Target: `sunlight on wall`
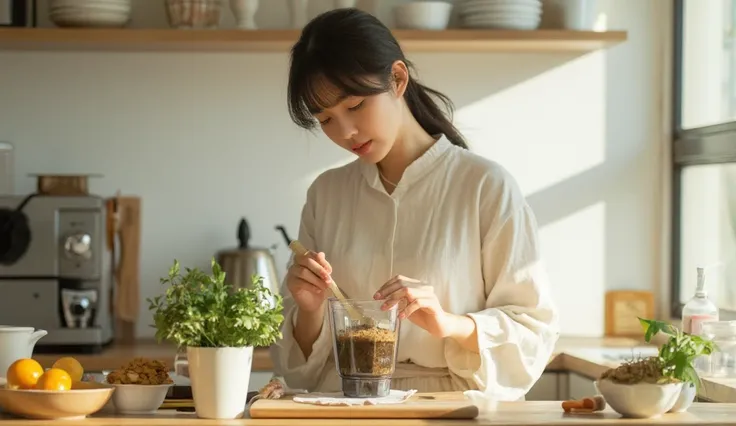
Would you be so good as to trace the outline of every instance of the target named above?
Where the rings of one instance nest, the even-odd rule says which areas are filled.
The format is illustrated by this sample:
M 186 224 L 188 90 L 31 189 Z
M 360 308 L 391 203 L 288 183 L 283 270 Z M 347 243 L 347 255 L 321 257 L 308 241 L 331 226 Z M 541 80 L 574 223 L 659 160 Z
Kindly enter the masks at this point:
M 551 283 L 553 297 L 560 311 L 560 329 L 563 334 L 573 333 L 580 336 L 600 336 L 604 325 L 605 259 L 606 206 L 604 202 L 599 202 L 540 229 L 540 238 Z
M 537 194 L 580 174 L 600 166 L 606 161 L 606 80 L 605 57 L 599 52 L 566 63 L 458 110 L 457 122 L 470 141 L 482 141 L 471 146 L 476 153 L 499 162 L 513 174 L 526 196 Z M 555 299 L 561 311 L 561 331 L 569 334 L 599 336 L 603 327 L 603 304 L 606 284 L 605 257 L 606 235 L 605 202 L 582 207 L 567 216 L 541 227 L 540 235 Z M 579 317 L 587 319 L 580 324 Z M 554 200 L 561 203 L 571 200 Z M 570 90 L 573 82 L 576 90 Z
M 475 152 L 499 162 L 512 172 L 526 195 L 537 192 L 603 163 L 606 157 L 605 124 L 605 57 L 601 52 L 585 56 L 543 73 L 493 95 L 459 109 L 456 116 L 458 125 L 470 141 L 480 141 L 471 147 Z M 571 91 L 571 82 L 575 82 L 575 90 Z

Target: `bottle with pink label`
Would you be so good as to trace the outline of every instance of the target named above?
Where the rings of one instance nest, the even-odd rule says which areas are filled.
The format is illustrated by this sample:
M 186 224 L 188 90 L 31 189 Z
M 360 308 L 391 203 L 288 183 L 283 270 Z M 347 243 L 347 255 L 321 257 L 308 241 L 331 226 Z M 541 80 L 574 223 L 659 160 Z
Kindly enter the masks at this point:
M 712 301 L 708 299 L 705 289 L 705 274 L 703 268 L 697 268 L 697 283 L 695 295 L 685 305 L 682 312 L 682 330 L 689 334 L 700 335 L 702 330 L 702 323 L 710 321 L 719 321 L 719 312 L 718 308 Z

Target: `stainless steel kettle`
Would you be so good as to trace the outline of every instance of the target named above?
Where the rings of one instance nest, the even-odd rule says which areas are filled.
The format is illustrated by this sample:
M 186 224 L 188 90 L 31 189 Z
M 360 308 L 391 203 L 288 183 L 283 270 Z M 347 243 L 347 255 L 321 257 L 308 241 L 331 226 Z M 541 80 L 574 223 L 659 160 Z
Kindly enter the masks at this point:
M 220 251 L 217 255 L 218 262 L 226 274 L 226 282 L 237 288 L 247 288 L 251 286 L 253 274 L 263 277 L 263 284 L 274 294 L 280 294 L 280 281 L 277 275 L 274 257 L 270 249 L 249 247 L 249 241 L 251 236 L 249 225 L 245 218 L 242 218 L 238 227 L 237 235 L 240 245 L 234 249 Z

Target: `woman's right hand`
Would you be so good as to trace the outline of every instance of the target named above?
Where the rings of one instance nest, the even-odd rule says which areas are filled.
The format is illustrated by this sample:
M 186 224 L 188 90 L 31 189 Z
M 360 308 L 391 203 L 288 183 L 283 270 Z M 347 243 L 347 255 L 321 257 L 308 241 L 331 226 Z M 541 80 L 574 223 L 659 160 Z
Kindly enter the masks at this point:
M 295 255 L 294 261 L 287 273 L 287 286 L 300 310 L 311 313 L 320 309 L 327 296 L 327 290 L 329 289 L 330 275 L 332 271 L 330 264 L 326 261 L 324 253 L 315 253 L 310 251 L 302 255 Z

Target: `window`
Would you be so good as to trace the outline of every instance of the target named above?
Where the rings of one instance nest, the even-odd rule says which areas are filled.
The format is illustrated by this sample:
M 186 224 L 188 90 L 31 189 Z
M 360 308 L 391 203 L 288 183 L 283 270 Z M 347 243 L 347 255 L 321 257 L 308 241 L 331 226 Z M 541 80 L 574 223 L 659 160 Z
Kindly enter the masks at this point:
M 673 208 L 673 269 L 672 316 L 679 319 L 683 304 L 694 295 L 698 267 L 706 267 L 706 288 L 711 299 L 728 315 L 736 312 L 736 0 L 676 0 L 675 5 L 674 133 Z

